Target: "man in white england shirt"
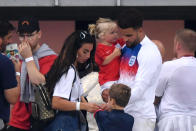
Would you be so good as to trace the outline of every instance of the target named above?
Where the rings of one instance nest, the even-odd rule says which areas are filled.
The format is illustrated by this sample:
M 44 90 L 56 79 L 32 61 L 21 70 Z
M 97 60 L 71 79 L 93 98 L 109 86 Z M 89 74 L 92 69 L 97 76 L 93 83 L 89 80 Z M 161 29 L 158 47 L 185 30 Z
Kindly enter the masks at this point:
M 194 53 L 196 49 L 196 32 L 188 29 L 182 29 L 177 32 L 174 39 L 174 50 L 176 54 L 177 59 L 170 61 L 164 63 L 160 74 L 159 83 L 156 90 L 156 100 L 161 99 L 159 110 L 159 120 L 158 125 L 159 131 L 195 131 L 194 128 L 196 125 L 196 94 L 195 96 L 196 88 L 196 58 L 194 57 Z
M 155 124 L 156 118 L 155 109 L 153 104 L 155 95 L 155 90 L 157 86 L 158 82 L 158 77 L 161 69 L 162 61 L 161 55 L 156 45 L 146 36 L 142 26 L 143 22 L 143 18 L 140 12 L 134 9 L 130 9 L 120 13 L 117 20 L 118 22 L 119 29 L 123 39 L 125 40 L 126 44 L 122 49 L 122 54 L 120 66 L 120 74 L 119 83 L 123 83 L 131 88 L 131 96 L 130 100 L 128 104 L 125 108 L 125 112 L 133 116 L 134 120 L 133 131 L 154 131 Z

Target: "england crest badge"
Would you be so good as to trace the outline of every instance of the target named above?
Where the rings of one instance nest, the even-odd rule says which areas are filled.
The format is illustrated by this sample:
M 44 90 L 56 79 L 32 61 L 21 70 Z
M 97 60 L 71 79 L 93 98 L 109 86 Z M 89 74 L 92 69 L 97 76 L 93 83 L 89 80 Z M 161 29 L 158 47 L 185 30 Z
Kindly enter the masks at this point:
M 136 56 L 131 56 L 131 57 L 129 61 L 129 66 L 133 66 L 136 60 Z

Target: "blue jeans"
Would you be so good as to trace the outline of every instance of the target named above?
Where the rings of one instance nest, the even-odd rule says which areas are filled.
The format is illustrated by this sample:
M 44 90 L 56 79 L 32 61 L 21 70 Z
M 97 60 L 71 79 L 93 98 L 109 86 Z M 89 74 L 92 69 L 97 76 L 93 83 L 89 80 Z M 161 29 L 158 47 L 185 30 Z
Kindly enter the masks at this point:
M 80 121 L 80 119 L 79 112 L 75 111 L 64 111 L 62 112 L 58 112 L 56 115 L 54 120 L 46 127 L 44 131 L 86 131 L 86 124 L 82 124 Z

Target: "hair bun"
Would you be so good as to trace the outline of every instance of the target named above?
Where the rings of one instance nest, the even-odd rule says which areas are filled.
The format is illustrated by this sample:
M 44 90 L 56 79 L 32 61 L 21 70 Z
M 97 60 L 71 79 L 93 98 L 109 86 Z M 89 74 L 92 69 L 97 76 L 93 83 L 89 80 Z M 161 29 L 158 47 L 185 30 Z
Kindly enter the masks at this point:
M 88 27 L 89 32 L 91 35 L 95 35 L 95 33 L 96 25 L 94 24 L 89 24 Z

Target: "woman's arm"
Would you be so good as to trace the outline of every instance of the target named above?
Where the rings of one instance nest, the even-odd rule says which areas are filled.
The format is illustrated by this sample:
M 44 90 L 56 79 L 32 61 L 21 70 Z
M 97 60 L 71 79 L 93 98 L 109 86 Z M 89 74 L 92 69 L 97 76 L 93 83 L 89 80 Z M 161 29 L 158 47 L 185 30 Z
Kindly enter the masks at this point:
M 52 107 L 53 109 L 57 109 L 63 111 L 71 111 L 76 110 L 76 102 L 72 102 L 57 96 L 53 96 L 52 103 Z M 80 105 L 80 110 L 85 110 L 91 112 L 93 112 L 99 109 L 99 106 L 95 104 L 83 102 L 81 102 Z
M 52 101 L 52 107 L 53 109 L 57 109 L 63 111 L 69 111 L 76 110 L 76 103 L 74 102 L 69 101 L 63 98 L 57 96 L 53 96 Z

